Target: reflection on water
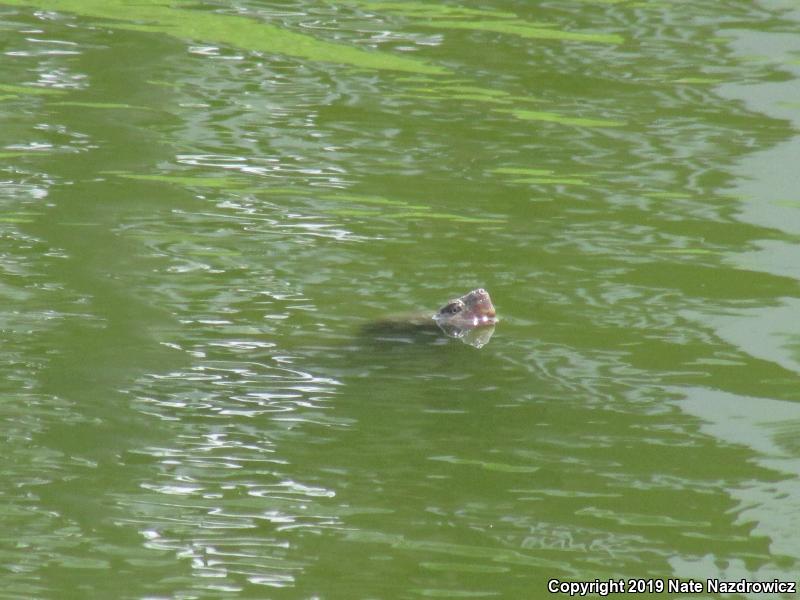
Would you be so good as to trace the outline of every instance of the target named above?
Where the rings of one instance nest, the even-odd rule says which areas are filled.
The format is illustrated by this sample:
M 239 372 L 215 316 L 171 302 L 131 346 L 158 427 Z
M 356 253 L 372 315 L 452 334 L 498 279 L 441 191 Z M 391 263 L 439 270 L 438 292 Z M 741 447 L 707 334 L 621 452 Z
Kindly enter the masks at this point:
M 410 2 L 299 2 L 290 7 L 254 2 L 166 7 L 158 3 L 53 1 L 35 7 L 8 1 L 0 23 L 6 35 L 0 97 L 2 276 L 5 441 L 4 597 L 167 597 L 262 597 L 535 596 L 549 578 L 663 577 L 790 579 L 797 568 L 797 431 L 797 199 L 792 194 L 797 84 L 796 11 L 782 5 L 599 3 L 464 6 Z M 472 329 L 481 352 L 435 332 L 375 338 L 362 329 L 396 311 L 424 311 L 477 281 L 487 286 L 503 311 L 503 326 Z
M 744 560 L 733 560 L 723 572 L 726 579 L 770 580 L 775 577 L 793 582 L 795 570 L 792 562 L 797 553 L 797 541 L 794 533 L 800 525 L 800 505 L 798 491 L 800 476 L 800 448 L 797 443 L 797 434 L 800 429 L 800 407 L 797 403 L 711 392 L 707 390 L 691 389 L 686 391 L 686 399 L 680 403 L 682 410 L 703 420 L 703 431 L 725 443 L 741 445 L 751 449 L 758 464 L 772 473 L 772 477 L 745 480 L 729 487 L 727 491 L 737 502 L 737 506 L 733 509 L 737 522 L 751 528 L 751 535 L 769 540 L 771 553 L 788 561 L 750 565 Z M 681 561 L 675 564 L 676 570 L 685 577 L 698 576 L 704 564 L 688 564 Z M 709 558 L 720 560 L 712 550 Z
M 443 326 L 439 324 L 445 334 L 468 345 L 479 349 L 486 345 L 490 340 L 495 330 L 495 326 L 489 326 L 473 329 L 465 329 L 449 326 Z

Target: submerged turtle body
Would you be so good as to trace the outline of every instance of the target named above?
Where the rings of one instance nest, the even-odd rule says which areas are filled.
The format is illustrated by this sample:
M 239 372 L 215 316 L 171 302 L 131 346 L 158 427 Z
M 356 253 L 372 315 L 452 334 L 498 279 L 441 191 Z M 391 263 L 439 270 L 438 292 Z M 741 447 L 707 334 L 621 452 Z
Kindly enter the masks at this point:
M 480 348 L 488 342 L 494 331 L 494 325 L 498 322 L 495 309 L 487 291 L 479 287 L 458 298 L 451 300 L 435 313 L 417 313 L 391 317 L 372 323 L 364 329 L 366 333 L 378 340 L 413 342 L 417 336 L 444 334 L 449 337 L 458 339 L 470 345 Z

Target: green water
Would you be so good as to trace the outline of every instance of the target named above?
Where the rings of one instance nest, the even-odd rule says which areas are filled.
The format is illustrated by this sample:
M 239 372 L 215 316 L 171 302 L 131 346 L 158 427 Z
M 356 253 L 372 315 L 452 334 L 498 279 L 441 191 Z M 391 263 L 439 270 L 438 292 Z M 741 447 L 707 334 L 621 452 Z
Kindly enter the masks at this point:
M 345 0 L 179 2 L 74 0 L 0 0 L 0 260 L 3 457 L 0 475 L 0 598 L 347 598 L 544 598 L 549 579 L 796 580 L 800 561 L 800 189 L 800 9 L 792 2 L 489 1 L 481 3 Z M 389 313 L 428 309 L 479 285 L 490 290 L 502 320 L 489 344 L 480 350 L 443 338 L 433 343 L 374 343 L 358 328 Z

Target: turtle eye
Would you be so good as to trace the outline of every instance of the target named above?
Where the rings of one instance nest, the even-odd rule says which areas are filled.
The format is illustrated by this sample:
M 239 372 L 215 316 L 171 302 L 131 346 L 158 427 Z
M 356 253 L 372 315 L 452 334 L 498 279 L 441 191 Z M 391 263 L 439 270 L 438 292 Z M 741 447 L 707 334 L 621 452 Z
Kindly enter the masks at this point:
M 456 302 L 452 302 L 444 307 L 441 312 L 452 315 L 457 313 L 461 311 L 464 307 L 460 303 Z

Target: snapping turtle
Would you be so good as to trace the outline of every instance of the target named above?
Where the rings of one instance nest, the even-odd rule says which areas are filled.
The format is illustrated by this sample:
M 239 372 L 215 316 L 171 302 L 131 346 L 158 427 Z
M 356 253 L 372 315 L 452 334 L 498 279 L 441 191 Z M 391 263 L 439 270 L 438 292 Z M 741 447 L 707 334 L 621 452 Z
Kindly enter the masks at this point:
M 398 341 L 413 342 L 415 337 L 425 335 L 435 335 L 443 332 L 446 336 L 458 339 L 467 344 L 479 348 L 487 344 L 494 331 L 494 325 L 498 322 L 495 309 L 487 291 L 479 287 L 458 298 L 451 300 L 435 313 L 403 315 L 383 319 L 372 323 L 364 328 L 365 333 L 377 340 L 386 341 Z

